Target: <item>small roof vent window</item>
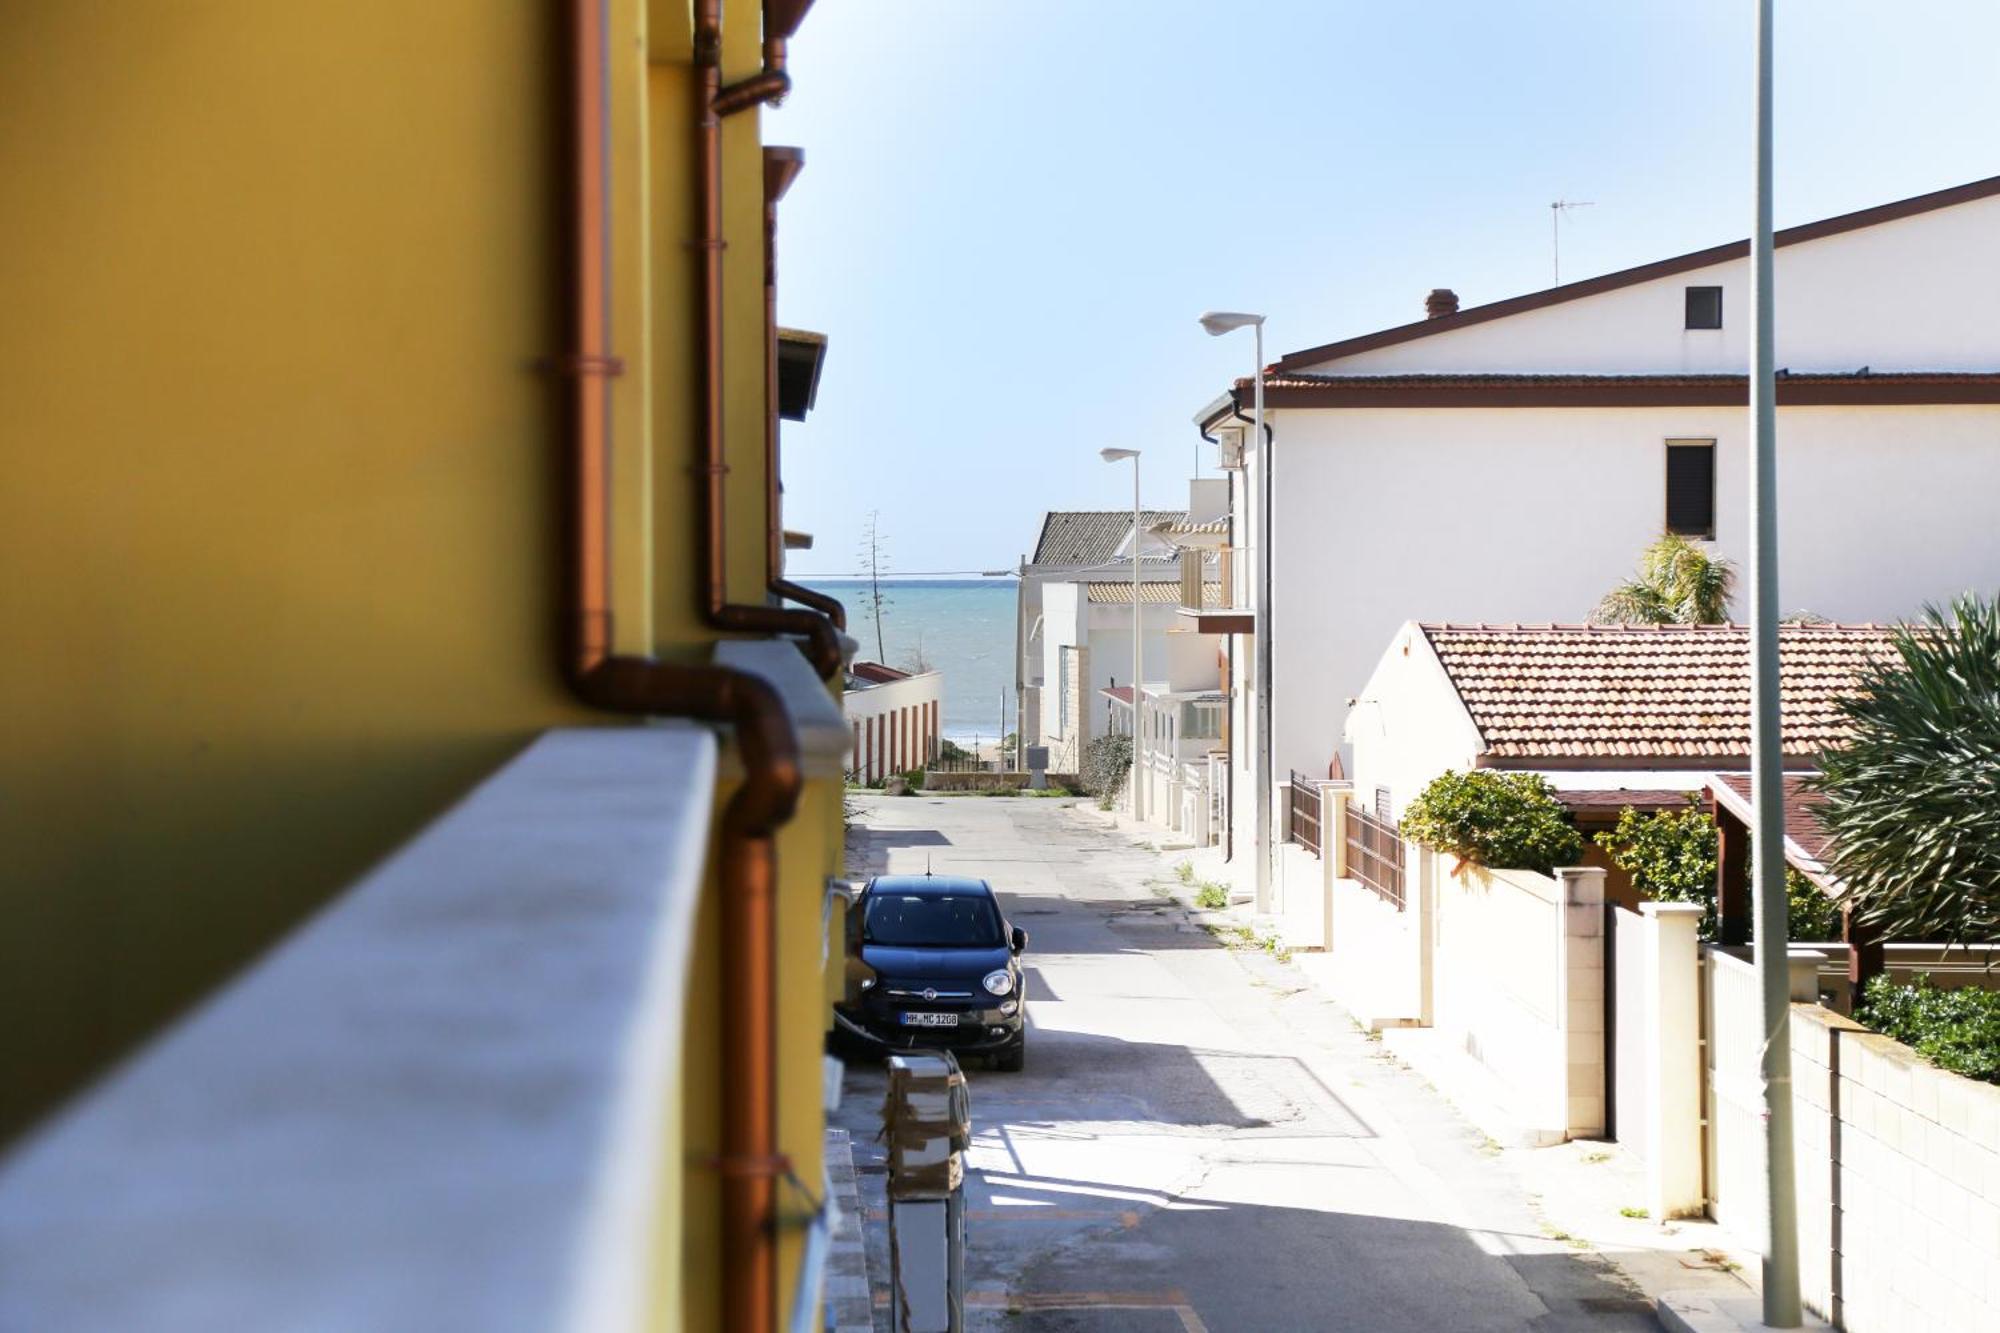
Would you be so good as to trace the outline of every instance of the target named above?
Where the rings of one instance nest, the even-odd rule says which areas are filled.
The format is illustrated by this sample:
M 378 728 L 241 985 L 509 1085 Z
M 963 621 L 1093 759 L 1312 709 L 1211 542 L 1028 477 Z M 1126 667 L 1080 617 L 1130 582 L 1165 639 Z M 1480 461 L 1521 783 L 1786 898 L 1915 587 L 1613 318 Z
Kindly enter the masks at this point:
M 1723 289 L 1719 286 L 1690 286 L 1685 289 L 1685 328 L 1689 330 L 1711 330 L 1723 328 Z

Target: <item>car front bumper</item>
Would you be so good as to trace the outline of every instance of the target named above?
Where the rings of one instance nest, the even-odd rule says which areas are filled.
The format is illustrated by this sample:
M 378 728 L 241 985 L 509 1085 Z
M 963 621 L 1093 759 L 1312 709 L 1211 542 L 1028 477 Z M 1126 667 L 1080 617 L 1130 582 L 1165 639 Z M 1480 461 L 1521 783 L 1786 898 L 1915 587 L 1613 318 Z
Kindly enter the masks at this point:
M 1025 1009 L 1007 1015 L 994 1008 L 956 1010 L 960 1015 L 959 1024 L 949 1027 L 902 1027 L 899 1009 L 854 1009 L 836 1005 L 834 1014 L 837 1031 L 879 1050 L 942 1050 L 978 1054 L 1008 1049 L 1024 1041 Z

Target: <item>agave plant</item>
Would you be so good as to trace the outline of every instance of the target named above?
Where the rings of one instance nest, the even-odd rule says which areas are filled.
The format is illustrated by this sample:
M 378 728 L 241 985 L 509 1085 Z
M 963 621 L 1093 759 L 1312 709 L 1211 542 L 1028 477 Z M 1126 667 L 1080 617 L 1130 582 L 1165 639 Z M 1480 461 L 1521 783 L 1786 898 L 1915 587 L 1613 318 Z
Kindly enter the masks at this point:
M 1699 545 L 1678 534 L 1666 534 L 1642 551 L 1638 575 L 1607 592 L 1589 616 L 1590 623 L 1602 625 L 1715 624 L 1726 622 L 1736 574 L 1729 561 L 1706 553 Z
M 1841 705 L 1853 731 L 1848 744 L 1821 757 L 1822 772 L 1811 784 L 1827 797 L 1821 816 L 1833 844 L 1831 866 L 1861 920 L 1891 937 L 1970 943 L 2000 939 L 2000 601 L 1965 594 L 1945 609 L 1926 605 L 1921 624 L 1900 626 L 1892 639 L 1896 657 L 1865 673 L 1859 694 Z

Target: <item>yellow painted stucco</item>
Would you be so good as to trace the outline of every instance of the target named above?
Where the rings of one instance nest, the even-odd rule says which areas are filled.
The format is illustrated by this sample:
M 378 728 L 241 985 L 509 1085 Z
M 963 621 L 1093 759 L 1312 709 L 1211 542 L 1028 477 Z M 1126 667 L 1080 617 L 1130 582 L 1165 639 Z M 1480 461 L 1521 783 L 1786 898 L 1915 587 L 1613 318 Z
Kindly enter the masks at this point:
M 0 675 L 6 722 L 0 757 L 0 1139 L 17 1132 L 267 947 L 546 727 L 596 721 L 563 691 L 554 652 L 563 389 L 540 364 L 566 346 L 566 30 L 555 0 L 350 0 L 342 4 L 0 2 L 0 616 L 9 629 Z M 632 369 L 612 387 L 614 589 L 620 649 L 704 658 L 711 639 L 696 606 L 694 440 L 696 283 L 688 5 L 611 0 L 613 346 Z M 729 593 L 764 600 L 762 167 L 758 112 L 731 118 L 724 129 Z M 825 877 L 839 869 L 840 780 L 818 777 L 780 843 L 781 913 L 783 1149 L 820 1189 L 821 908 Z M 712 1328 L 718 1258 L 713 1249 L 718 923 L 707 910 L 697 947 L 683 1105 L 661 1190 L 660 1327 Z M 752 73 L 760 46 L 756 3 L 727 0 L 724 77 Z M 782 1292 L 791 1292 L 801 1233 L 786 1229 Z

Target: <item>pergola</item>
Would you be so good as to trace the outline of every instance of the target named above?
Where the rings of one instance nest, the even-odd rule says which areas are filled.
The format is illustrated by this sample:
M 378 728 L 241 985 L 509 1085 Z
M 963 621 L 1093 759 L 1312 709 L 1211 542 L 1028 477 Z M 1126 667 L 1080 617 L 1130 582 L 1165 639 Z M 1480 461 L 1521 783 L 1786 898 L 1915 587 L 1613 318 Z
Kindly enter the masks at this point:
M 1707 784 L 1708 804 L 1718 832 L 1717 911 L 1719 944 L 1740 945 L 1749 942 L 1752 916 L 1750 857 L 1752 810 L 1749 775 L 1745 773 L 1711 774 Z M 1785 861 L 1831 897 L 1840 895 L 1843 886 L 1828 868 L 1829 840 L 1815 813 L 1824 802 L 1822 795 L 1803 787 L 1803 774 L 1788 774 L 1783 777 L 1785 812 Z M 1851 906 L 1842 907 L 1842 940 L 1848 947 L 1848 981 L 1858 999 L 1868 981 L 1884 970 L 1884 941 L 1877 932 L 1858 921 Z

